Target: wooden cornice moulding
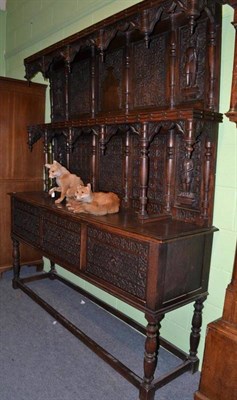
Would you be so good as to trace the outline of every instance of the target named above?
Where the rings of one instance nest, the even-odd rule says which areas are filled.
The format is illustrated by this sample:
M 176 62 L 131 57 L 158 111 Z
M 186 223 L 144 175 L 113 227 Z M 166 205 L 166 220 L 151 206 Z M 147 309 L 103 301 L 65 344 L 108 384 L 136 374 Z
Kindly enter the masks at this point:
M 41 137 L 37 135 L 37 131 L 48 129 L 62 129 L 67 128 L 92 126 L 109 125 L 115 125 L 131 123 L 157 122 L 164 121 L 170 122 L 179 120 L 186 121 L 184 120 L 214 121 L 220 123 L 223 121 L 223 117 L 221 113 L 212 112 L 212 111 L 193 109 L 182 109 L 180 110 L 177 109 L 173 110 L 147 112 L 144 112 L 124 114 L 103 115 L 96 118 L 83 117 L 79 119 L 62 121 L 42 124 L 35 126 L 31 125 L 28 130 L 31 134 L 35 132 L 34 136 L 38 136 L 36 141 Z

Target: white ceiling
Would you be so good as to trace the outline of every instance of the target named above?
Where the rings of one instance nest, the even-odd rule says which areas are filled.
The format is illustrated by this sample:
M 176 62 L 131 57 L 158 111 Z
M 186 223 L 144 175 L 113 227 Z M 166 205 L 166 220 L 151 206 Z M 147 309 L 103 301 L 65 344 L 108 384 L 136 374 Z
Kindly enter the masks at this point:
M 4 10 L 5 12 L 6 8 L 6 1 L 8 0 L 0 0 L 0 10 Z

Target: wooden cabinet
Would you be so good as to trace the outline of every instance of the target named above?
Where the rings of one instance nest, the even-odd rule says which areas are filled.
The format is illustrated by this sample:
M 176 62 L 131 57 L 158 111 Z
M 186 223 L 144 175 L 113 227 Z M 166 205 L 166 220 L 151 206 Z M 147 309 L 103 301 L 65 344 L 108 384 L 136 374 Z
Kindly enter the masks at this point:
M 199 343 L 203 303 L 206 299 L 213 234 L 215 228 L 207 228 L 167 218 L 157 223 L 151 222 L 141 223 L 132 210 L 121 211 L 115 215 L 96 216 L 85 214 L 72 214 L 64 204 L 56 205 L 47 193 L 39 192 L 12 193 L 12 229 L 14 264 L 13 288 L 20 288 L 52 315 L 66 328 L 119 372 L 125 378 L 140 390 L 139 400 L 154 400 L 155 391 L 188 370 L 194 373 L 198 367 L 197 347 Z M 95 298 L 89 293 L 89 298 L 115 315 L 146 334 L 144 361 L 144 377 L 139 376 L 133 371 L 95 342 L 35 293 L 26 283 L 47 278 L 59 280 L 82 293 L 81 289 L 72 285 L 55 271 L 54 262 L 75 274 L 145 313 L 148 323 L 146 329 L 140 327 L 123 314 Z M 166 313 L 194 301 L 194 310 L 190 340 L 190 354 L 183 353 L 170 343 L 160 338 L 160 323 Z M 20 278 L 19 245 L 22 241 L 40 250 L 43 255 L 51 260 L 52 271 L 25 278 Z M 157 362 L 158 352 L 160 343 L 181 360 L 178 365 L 161 376 L 154 378 Z M 83 294 L 88 298 L 88 293 L 83 290 Z
M 31 152 L 27 143 L 28 142 L 27 125 L 35 123 L 40 123 L 44 122 L 45 103 L 45 85 L 36 84 L 9 78 L 0 77 L 0 164 L 0 188 L 1 206 L 0 213 L 1 217 L 0 230 L 1 245 L 0 256 L 0 273 L 1 273 L 12 266 L 12 248 L 10 236 L 10 201 L 8 193 L 29 190 L 38 190 L 43 188 L 43 145 L 39 141 Z M 26 245 L 22 245 L 21 254 L 21 263 L 31 263 L 42 264 L 42 259 L 39 253 L 33 250 Z

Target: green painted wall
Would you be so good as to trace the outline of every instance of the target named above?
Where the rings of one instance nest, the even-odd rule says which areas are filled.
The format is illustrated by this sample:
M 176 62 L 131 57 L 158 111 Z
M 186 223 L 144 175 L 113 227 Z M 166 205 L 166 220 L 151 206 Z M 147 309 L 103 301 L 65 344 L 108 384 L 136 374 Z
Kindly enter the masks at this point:
M 23 79 L 24 75 L 23 59 L 28 56 L 102 19 L 138 2 L 137 0 L 7 0 L 6 30 L 6 76 Z M 205 304 L 203 315 L 203 326 L 199 354 L 202 358 L 207 323 L 221 317 L 226 287 L 231 279 L 237 232 L 237 161 L 236 157 L 237 151 L 237 138 L 235 125 L 224 116 L 224 121 L 220 128 L 216 180 L 216 187 L 214 211 L 214 225 L 220 229 L 215 235 L 213 250 L 208 299 Z M 231 23 L 233 16 L 233 10 L 228 6 L 223 6 L 223 38 L 220 112 L 224 113 L 228 111 L 230 94 L 233 57 L 234 35 L 234 29 Z M 189 351 L 189 341 L 190 327 L 193 310 L 193 306 L 189 305 L 171 313 L 167 314 L 162 324 L 162 335 L 175 343 L 185 351 Z M 145 322 L 143 315 L 139 312 L 78 278 L 60 269 L 65 275 L 119 309 L 141 322 Z M 38 75 L 34 81 L 43 82 L 42 76 Z M 49 122 L 49 111 L 47 111 L 46 121 Z M 0 52 L 4 51 L 4 47 L 0 46 Z M 49 102 L 47 98 L 47 110 L 49 110 Z M 0 61 L 3 57 L 0 53 Z
M 5 55 L 6 37 L 6 12 L 2 10 L 0 10 L 0 76 L 5 76 Z

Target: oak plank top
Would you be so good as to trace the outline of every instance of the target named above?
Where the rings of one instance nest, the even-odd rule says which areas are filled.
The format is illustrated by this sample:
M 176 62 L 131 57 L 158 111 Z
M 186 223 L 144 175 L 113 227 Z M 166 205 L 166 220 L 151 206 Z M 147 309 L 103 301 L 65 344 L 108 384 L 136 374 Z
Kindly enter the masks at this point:
M 208 228 L 199 226 L 191 223 L 174 219 L 168 216 L 159 220 L 155 219 L 154 221 L 144 222 L 140 220 L 135 212 L 131 210 L 126 210 L 122 209 L 116 214 L 101 216 L 97 216 L 86 214 L 76 214 L 67 210 L 65 203 L 55 204 L 53 199 L 45 192 L 14 192 L 10 194 L 13 197 L 33 205 L 55 213 L 67 218 L 75 220 L 82 223 L 92 223 L 100 226 L 102 229 L 108 227 L 116 231 L 120 230 L 120 233 L 127 235 L 130 237 L 137 235 L 143 240 L 163 242 L 175 240 L 187 236 L 213 232 L 218 229 L 214 227 Z

